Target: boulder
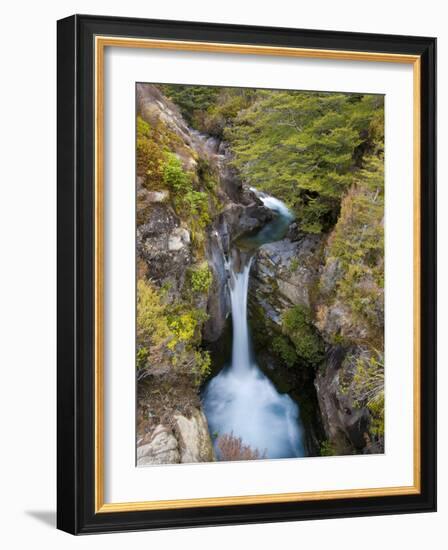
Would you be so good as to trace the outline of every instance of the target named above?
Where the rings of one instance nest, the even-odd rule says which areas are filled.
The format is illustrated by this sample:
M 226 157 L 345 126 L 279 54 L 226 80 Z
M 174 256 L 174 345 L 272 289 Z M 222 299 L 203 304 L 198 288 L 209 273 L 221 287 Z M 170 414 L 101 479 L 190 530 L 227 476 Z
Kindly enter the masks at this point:
M 169 429 L 162 425 L 158 425 L 149 436 L 146 437 L 143 441 L 150 441 L 137 447 L 137 466 L 155 464 L 159 464 L 180 463 L 180 456 L 178 443 L 172 432 Z
M 165 190 L 160 190 L 162 191 L 148 191 L 147 194 L 147 198 L 148 202 L 155 203 L 163 203 L 168 201 L 169 197 L 169 191 Z
M 195 409 L 190 418 L 180 415 L 174 416 L 175 422 L 175 430 L 179 442 L 180 450 L 180 462 L 185 463 L 210 462 L 215 460 L 214 452 L 212 442 L 209 434 L 207 421 L 202 410 Z
M 268 318 L 280 326 L 282 313 L 294 305 L 302 305 L 310 309 L 312 302 L 312 294 L 319 277 L 319 259 L 322 242 L 322 237 L 314 235 L 308 235 L 297 241 L 293 241 L 288 238 L 276 242 L 263 245 L 259 250 L 255 259 L 253 271 L 253 281 L 250 291 L 250 298 L 261 306 Z
M 173 230 L 169 236 L 168 241 L 168 250 L 173 251 L 178 251 L 186 247 L 190 244 L 190 235 L 189 231 L 182 227 L 178 227 Z

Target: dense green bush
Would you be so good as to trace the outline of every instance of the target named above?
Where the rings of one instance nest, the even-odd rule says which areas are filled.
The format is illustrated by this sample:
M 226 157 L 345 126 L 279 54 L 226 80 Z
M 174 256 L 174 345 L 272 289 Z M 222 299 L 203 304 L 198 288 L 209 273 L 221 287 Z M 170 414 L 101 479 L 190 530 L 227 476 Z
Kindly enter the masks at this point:
M 192 376 L 195 384 L 199 385 L 210 374 L 211 360 L 209 353 L 200 349 L 200 328 L 207 318 L 207 314 L 203 311 L 195 308 L 187 301 L 179 302 L 173 305 L 164 304 L 164 290 L 158 288 L 149 281 L 140 278 L 137 283 L 137 331 L 136 368 L 140 372 L 151 367 L 151 363 L 168 362 L 175 368 L 182 370 Z M 204 275 L 199 286 L 206 284 L 207 277 L 204 266 L 200 271 Z
M 193 226 L 196 226 L 201 229 L 205 228 L 211 221 L 209 206 L 208 196 L 206 192 L 201 191 L 189 190 L 183 197 L 183 203 L 191 219 Z
M 207 262 L 204 262 L 198 267 L 194 269 L 190 270 L 189 274 L 190 278 L 191 289 L 195 292 L 200 293 L 207 293 L 213 281 L 213 275 L 211 271 Z
M 203 182 L 199 179 L 199 184 L 195 184 L 193 173 L 185 171 L 179 158 L 173 153 L 167 153 L 165 162 L 163 166 L 163 180 L 165 185 L 174 195 L 173 202 L 176 212 L 181 218 L 187 220 L 192 233 L 193 240 L 199 247 L 203 246 L 204 239 L 203 230 L 211 221 L 209 197 L 207 192 L 195 189 L 195 187 Z
M 144 346 L 137 346 L 136 357 L 136 366 L 138 371 L 142 369 L 146 368 L 149 354 L 149 350 Z
M 207 160 L 199 156 L 197 163 L 197 172 L 199 180 L 206 190 L 212 193 L 215 193 L 218 185 L 218 176 L 216 172 Z
M 320 449 L 320 456 L 333 456 L 337 455 L 336 449 L 334 447 L 331 443 L 330 441 L 326 440 L 321 442 Z
M 192 185 L 192 174 L 184 171 L 180 159 L 173 153 L 167 153 L 165 162 L 162 169 L 163 175 L 163 181 L 166 187 L 174 192 L 174 194 L 181 195 L 190 192 Z
M 136 368 L 140 375 L 145 375 L 144 371 L 150 368 L 152 364 L 156 364 L 163 360 L 164 354 L 166 347 L 173 336 L 168 326 L 166 314 L 166 307 L 163 301 L 161 292 L 151 282 L 144 279 L 139 279 L 137 283 L 137 307 L 136 330 Z
M 146 347 L 157 346 L 165 342 L 171 335 L 170 330 L 167 324 L 165 315 L 166 311 L 166 307 L 162 302 L 160 294 L 156 288 L 151 282 L 140 279 L 137 284 L 137 318 L 136 322 L 137 328 L 137 342 Z
M 193 370 L 195 377 L 195 382 L 198 387 L 209 375 L 211 371 L 211 357 L 210 352 L 201 350 L 194 351 L 195 364 Z
M 290 342 L 287 337 L 280 335 L 273 339 L 272 343 L 272 347 L 275 353 L 279 355 L 288 367 L 292 367 L 298 362 L 298 357 L 294 347 Z
M 297 355 L 311 365 L 317 365 L 323 358 L 324 350 L 323 343 L 312 323 L 311 315 L 309 310 L 303 306 L 296 305 L 285 312 L 282 316 L 282 330 L 289 338 L 294 345 Z

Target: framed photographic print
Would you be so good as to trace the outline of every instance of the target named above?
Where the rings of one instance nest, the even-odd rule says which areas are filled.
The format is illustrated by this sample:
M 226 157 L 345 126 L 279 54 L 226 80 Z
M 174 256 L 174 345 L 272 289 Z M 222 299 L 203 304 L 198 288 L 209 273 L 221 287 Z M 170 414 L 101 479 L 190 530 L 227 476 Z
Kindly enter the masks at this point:
M 130 530 L 434 511 L 436 502 L 435 401 L 436 278 L 435 191 L 435 38 L 429 38 L 75 15 L 58 22 L 58 528 L 74 534 Z

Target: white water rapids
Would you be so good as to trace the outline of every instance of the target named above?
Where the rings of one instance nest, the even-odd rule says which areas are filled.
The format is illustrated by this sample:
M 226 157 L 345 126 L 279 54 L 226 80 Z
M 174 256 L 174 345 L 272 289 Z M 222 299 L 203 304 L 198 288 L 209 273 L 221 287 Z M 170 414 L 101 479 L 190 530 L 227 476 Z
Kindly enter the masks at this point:
M 243 444 L 259 451 L 260 456 L 268 458 L 284 458 L 304 456 L 303 434 L 298 405 L 286 394 L 280 394 L 272 383 L 261 371 L 252 355 L 247 315 L 247 300 L 252 256 L 245 260 L 236 250 L 232 259 L 230 278 L 230 291 L 233 329 L 232 352 L 231 364 L 223 369 L 208 384 L 203 393 L 203 403 L 211 434 L 218 435 L 231 434 L 242 439 Z M 287 228 L 293 217 L 284 203 L 266 195 L 258 194 L 265 205 L 278 213 L 274 221 L 266 225 L 252 240 L 257 244 L 283 238 Z

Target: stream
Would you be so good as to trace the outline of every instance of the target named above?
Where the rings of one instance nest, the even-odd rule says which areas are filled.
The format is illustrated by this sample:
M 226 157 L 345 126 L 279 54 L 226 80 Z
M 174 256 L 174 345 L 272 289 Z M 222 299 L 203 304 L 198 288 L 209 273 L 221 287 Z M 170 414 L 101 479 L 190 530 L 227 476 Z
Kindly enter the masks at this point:
M 282 458 L 301 457 L 305 455 L 304 432 L 300 417 L 299 405 L 287 394 L 279 393 L 273 383 L 260 369 L 252 349 L 247 313 L 248 292 L 251 266 L 255 250 L 263 244 L 280 240 L 284 237 L 293 218 L 292 214 L 283 202 L 273 197 L 252 189 L 266 206 L 274 212 L 275 217 L 256 233 L 244 236 L 238 240 L 233 249 L 230 261 L 229 289 L 230 293 L 233 331 L 231 361 L 214 377 L 208 382 L 203 391 L 202 398 L 205 414 L 207 418 L 210 432 L 215 437 L 215 449 L 218 459 L 220 459 L 219 449 L 216 444 L 216 436 L 227 434 L 241 439 L 244 445 L 248 445 L 263 458 Z

